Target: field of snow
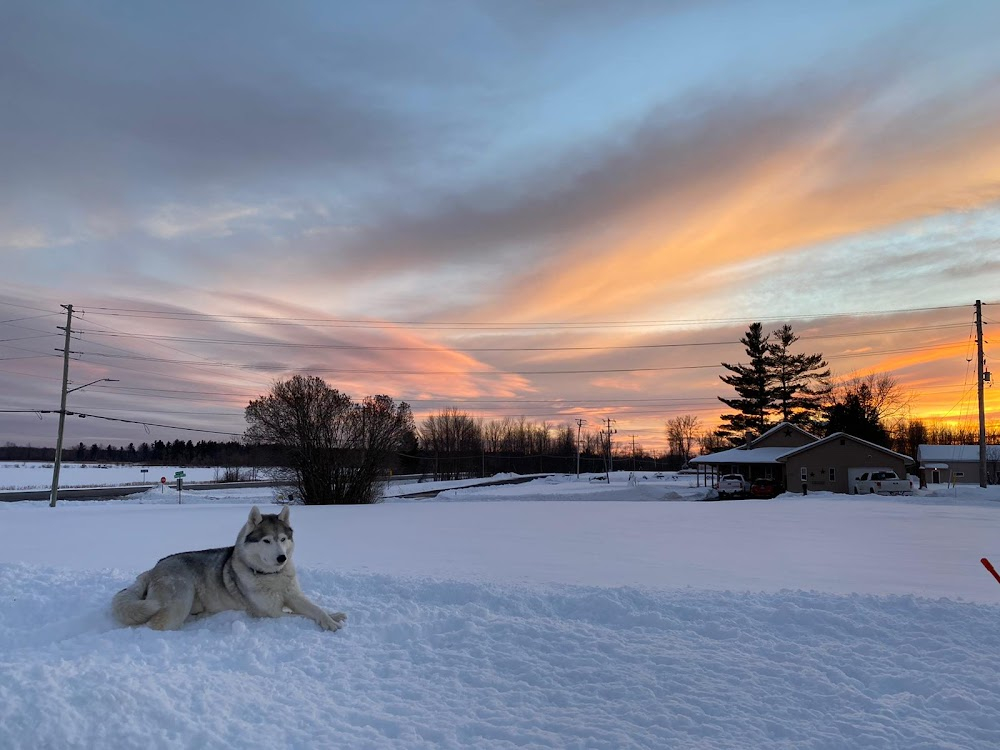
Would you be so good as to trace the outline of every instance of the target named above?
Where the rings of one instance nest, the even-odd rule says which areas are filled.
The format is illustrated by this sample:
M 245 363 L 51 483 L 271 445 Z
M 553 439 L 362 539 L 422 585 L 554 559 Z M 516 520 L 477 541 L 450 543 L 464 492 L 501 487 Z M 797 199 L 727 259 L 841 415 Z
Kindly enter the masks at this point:
M 225 469 L 214 467 L 145 466 L 129 464 L 103 464 L 97 463 L 63 462 L 60 467 L 60 487 L 80 487 L 125 486 L 137 484 L 157 484 L 163 477 L 173 484 L 175 471 L 184 471 L 186 483 L 219 481 Z M 48 489 L 52 483 L 53 466 L 52 462 L 0 462 L 0 490 L 23 490 Z
M 630 484 L 619 474 L 609 485 L 563 477 L 506 486 L 448 490 L 435 500 L 394 500 L 370 507 L 295 507 L 296 559 L 304 591 L 327 609 L 348 611 L 347 627 L 332 635 L 298 616 L 264 622 L 233 611 L 197 620 L 173 634 L 116 627 L 107 611 L 112 594 L 166 553 L 231 544 L 252 503 L 270 503 L 268 490 L 184 492 L 184 503 L 166 502 L 157 489 L 121 501 L 0 504 L 0 748 L 319 748 L 956 748 L 1000 747 L 1000 587 L 978 562 L 983 555 L 1000 561 L 1000 488 L 936 488 L 912 498 L 856 499 L 828 494 L 786 495 L 771 501 L 695 502 L 706 494 L 686 477 Z

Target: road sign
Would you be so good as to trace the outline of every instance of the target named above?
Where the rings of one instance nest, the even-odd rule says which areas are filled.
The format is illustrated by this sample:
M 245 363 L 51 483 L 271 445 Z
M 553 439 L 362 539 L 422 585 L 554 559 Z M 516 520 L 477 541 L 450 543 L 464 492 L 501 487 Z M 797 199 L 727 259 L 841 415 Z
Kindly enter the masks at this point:
M 174 473 L 174 478 L 182 478 L 186 476 L 186 473 L 182 471 L 178 471 Z
M 167 479 L 164 475 L 160 480 L 161 484 L 165 484 L 167 481 Z

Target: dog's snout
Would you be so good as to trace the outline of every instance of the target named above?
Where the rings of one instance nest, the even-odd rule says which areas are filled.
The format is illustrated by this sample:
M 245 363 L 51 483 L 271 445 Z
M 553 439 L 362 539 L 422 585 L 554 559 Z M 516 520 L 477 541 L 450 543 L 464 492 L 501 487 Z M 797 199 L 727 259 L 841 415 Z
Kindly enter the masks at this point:
M 281 554 L 276 557 L 278 564 L 283 564 L 287 559 L 286 555 L 282 554 Z

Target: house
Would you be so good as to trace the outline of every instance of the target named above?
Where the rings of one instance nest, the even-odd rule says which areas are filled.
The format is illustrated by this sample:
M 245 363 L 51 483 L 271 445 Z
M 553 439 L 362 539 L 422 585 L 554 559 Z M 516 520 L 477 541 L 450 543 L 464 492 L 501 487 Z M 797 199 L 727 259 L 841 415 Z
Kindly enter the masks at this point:
M 928 484 L 956 484 L 965 483 L 980 484 L 979 463 L 979 445 L 938 445 L 920 444 L 917 453 L 920 474 L 922 481 Z M 1000 483 L 1000 445 L 986 445 L 987 468 L 987 482 L 992 483 Z
M 850 477 L 861 470 L 881 468 L 893 470 L 901 477 L 907 477 L 907 466 L 914 463 L 912 458 L 843 432 L 820 438 L 795 425 L 784 423 L 773 427 L 745 446 L 694 458 L 689 463 L 703 471 L 707 485 L 714 474 L 739 473 L 751 480 L 762 478 L 779 480 L 788 491 L 810 490 L 848 493 L 850 489 Z

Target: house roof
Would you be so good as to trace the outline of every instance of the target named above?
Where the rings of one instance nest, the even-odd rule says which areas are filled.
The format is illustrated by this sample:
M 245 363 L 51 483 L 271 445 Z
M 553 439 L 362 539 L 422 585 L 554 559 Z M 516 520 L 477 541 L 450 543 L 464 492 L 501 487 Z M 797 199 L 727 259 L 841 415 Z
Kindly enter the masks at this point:
M 926 462 L 977 462 L 979 458 L 979 445 L 938 445 L 922 444 L 918 446 L 917 457 L 922 464 Z M 1000 446 L 991 444 L 987 446 L 987 451 L 994 455 L 1000 453 Z
M 779 447 L 745 448 L 741 447 L 689 459 L 689 464 L 704 464 L 708 465 L 717 464 L 776 464 L 781 456 L 795 449 L 790 447 Z
M 755 444 L 780 431 L 787 430 L 793 430 L 798 432 L 814 441 L 821 439 L 800 427 L 791 423 L 785 422 L 774 426 L 750 442 L 751 450 Z
M 864 445 L 871 449 L 903 460 L 905 464 L 913 464 L 914 460 L 910 456 L 892 451 L 886 448 L 843 432 L 838 432 L 802 446 L 753 448 L 741 447 L 693 458 L 688 463 L 709 465 L 730 464 L 774 464 L 783 462 L 793 455 L 806 452 L 833 441 L 845 438 Z
M 780 431 L 788 429 L 794 430 L 809 438 L 813 441 L 819 441 L 818 437 L 791 423 L 781 423 L 771 428 L 753 440 L 747 445 L 691 459 L 688 463 L 710 465 L 727 463 L 736 464 L 776 464 L 782 456 L 802 446 L 771 446 L 754 448 L 754 446 L 768 437 Z
M 866 446 L 871 449 L 903 460 L 905 464 L 911 464 L 915 463 L 913 458 L 905 454 L 898 453 L 889 449 L 866 440 L 857 437 L 844 432 L 836 432 L 814 443 L 788 450 L 779 460 L 785 460 L 795 454 L 802 453 L 812 450 L 820 446 L 843 438 L 848 439 Z

